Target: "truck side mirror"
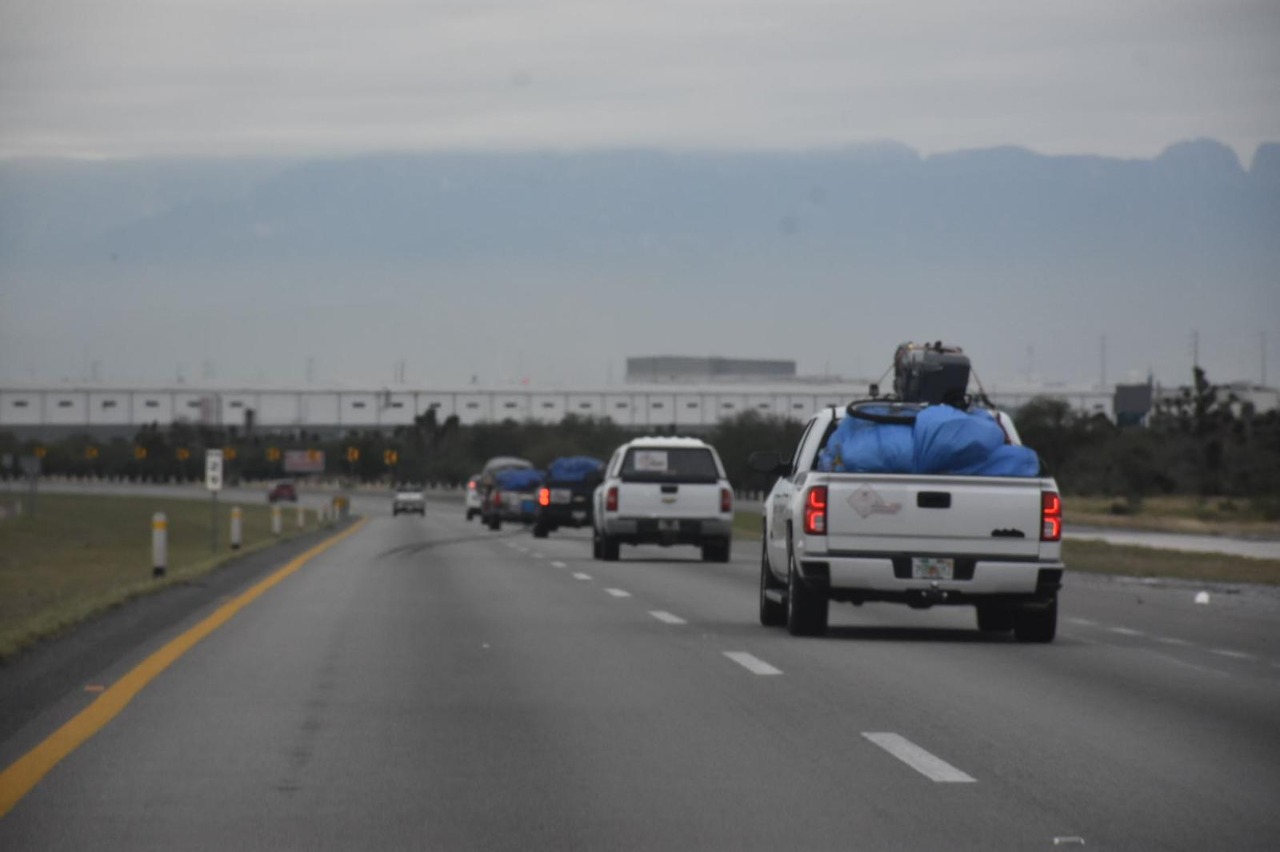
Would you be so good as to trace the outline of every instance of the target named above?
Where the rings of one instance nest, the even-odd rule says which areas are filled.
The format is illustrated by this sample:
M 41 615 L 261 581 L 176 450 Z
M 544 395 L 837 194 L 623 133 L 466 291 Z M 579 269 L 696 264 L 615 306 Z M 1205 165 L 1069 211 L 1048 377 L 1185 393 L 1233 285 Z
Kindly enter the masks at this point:
M 766 475 L 782 475 L 788 471 L 789 465 L 783 462 L 778 453 L 770 451 L 753 453 L 748 460 L 748 467 L 754 471 Z

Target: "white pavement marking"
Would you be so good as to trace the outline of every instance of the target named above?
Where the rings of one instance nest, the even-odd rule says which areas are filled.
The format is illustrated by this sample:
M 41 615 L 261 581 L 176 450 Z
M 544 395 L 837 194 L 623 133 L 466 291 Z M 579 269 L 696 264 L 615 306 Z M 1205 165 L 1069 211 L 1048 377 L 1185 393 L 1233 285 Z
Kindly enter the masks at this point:
M 1211 649 L 1211 653 L 1222 656 L 1234 659 L 1249 660 L 1256 659 L 1253 655 L 1247 653 L 1224 649 Z
M 613 588 L 605 589 L 606 593 L 616 598 L 624 598 L 631 597 L 630 593 L 620 589 Z
M 1165 644 L 1183 647 L 1191 646 L 1193 644 L 1186 640 L 1174 637 L 1154 637 L 1156 641 Z
M 973 783 L 977 780 L 899 735 L 894 733 L 870 733 L 864 732 L 862 736 L 932 780 L 941 783 Z
M 649 614 L 658 620 L 668 624 L 677 625 L 687 624 L 687 621 L 671 613 L 663 611 L 650 611 Z
M 571 576 L 575 579 L 583 581 L 589 581 L 593 578 L 589 575 L 584 573 L 575 573 Z
M 533 554 L 532 552 L 532 558 L 535 559 L 543 559 L 544 555 L 543 554 L 538 552 L 534 552 Z
M 564 562 L 558 561 L 553 561 L 550 563 L 553 567 L 560 568 L 565 568 L 568 566 Z
M 781 675 L 782 671 L 746 652 L 724 652 L 724 655 L 753 673 L 762 676 Z
M 1128 636 L 1141 636 L 1145 634 L 1141 631 L 1123 627 L 1112 627 L 1107 629 L 1113 633 Z
M 1071 623 L 1084 626 L 1094 626 L 1096 623 L 1087 619 L 1073 617 L 1068 619 L 1068 622 Z

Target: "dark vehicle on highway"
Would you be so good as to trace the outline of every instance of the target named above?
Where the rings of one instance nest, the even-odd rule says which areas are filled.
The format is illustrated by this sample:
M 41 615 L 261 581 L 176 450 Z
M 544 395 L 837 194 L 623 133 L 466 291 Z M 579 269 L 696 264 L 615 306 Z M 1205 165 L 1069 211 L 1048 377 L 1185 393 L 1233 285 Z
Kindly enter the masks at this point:
M 592 499 L 594 490 L 601 482 L 604 464 L 601 460 L 585 456 L 556 458 L 548 467 L 544 482 L 538 493 L 536 513 L 532 532 L 534 537 L 542 538 L 560 527 L 576 527 L 590 526 L 592 522 Z
M 269 491 L 267 496 L 268 502 L 273 504 L 277 502 L 292 502 L 296 503 L 298 498 L 296 488 L 293 482 L 283 481 L 275 484 Z

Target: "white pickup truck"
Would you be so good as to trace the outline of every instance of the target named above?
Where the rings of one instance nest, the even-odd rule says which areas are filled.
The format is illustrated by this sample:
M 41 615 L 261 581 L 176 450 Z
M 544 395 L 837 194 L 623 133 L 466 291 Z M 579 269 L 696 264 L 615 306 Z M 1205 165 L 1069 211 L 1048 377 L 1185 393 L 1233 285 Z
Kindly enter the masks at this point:
M 763 506 L 763 535 L 758 614 L 764 626 L 786 626 L 791 635 L 823 635 L 827 628 L 829 602 L 895 602 L 921 609 L 941 605 L 975 605 L 979 630 L 1012 633 L 1022 642 L 1051 642 L 1056 634 L 1057 598 L 1065 566 L 1061 560 L 1062 505 L 1056 483 L 1050 477 L 821 472 L 819 462 L 829 439 L 853 409 L 825 409 L 812 417 L 789 464 L 774 453 L 755 453 L 749 464 L 756 471 L 779 476 Z M 1020 443 L 1012 423 L 1005 414 L 992 412 L 1011 444 Z M 913 409 L 903 406 L 908 420 Z
M 593 554 L 597 559 L 618 560 L 620 544 L 699 545 L 703 561 L 729 562 L 734 496 L 716 449 L 696 438 L 648 437 L 633 440 L 617 448 L 606 466 L 603 480 L 593 493 Z

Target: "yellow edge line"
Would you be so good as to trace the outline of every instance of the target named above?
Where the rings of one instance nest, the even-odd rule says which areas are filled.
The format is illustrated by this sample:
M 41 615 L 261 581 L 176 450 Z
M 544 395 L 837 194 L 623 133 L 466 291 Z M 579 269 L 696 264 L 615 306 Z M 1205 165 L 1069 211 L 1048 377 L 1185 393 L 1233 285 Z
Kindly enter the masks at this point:
M 49 771 L 118 715 L 146 685 L 199 642 L 228 621 L 244 607 L 302 567 L 308 561 L 360 529 L 366 521 L 360 518 L 353 526 L 307 550 L 215 611 L 199 623 L 163 646 L 105 691 L 87 707 L 25 755 L 0 773 L 0 818 L 4 817 Z

